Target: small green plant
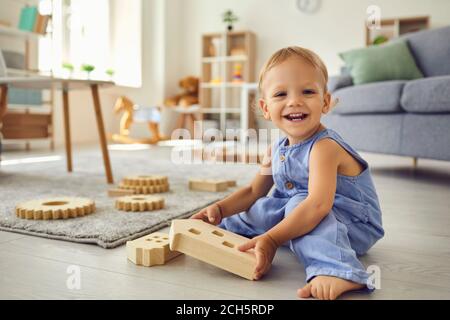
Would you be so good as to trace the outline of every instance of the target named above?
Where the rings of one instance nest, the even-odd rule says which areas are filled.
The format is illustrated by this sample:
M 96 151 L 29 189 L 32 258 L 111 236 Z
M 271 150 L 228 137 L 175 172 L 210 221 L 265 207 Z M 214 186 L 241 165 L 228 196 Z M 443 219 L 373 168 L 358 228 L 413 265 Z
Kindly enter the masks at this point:
M 110 68 L 111 69 L 108 69 L 104 72 L 111 77 L 114 75 L 115 71 L 114 70 Z
M 66 62 L 62 64 L 62 68 L 63 68 L 69 71 L 69 72 L 73 72 L 74 68 L 73 64 Z
M 233 23 L 237 21 L 238 21 L 238 17 L 230 10 L 228 10 L 224 12 L 222 16 L 223 22 L 227 24 L 227 28 L 229 31 L 233 30 Z
M 382 35 L 377 36 L 373 41 L 373 44 L 376 45 L 377 45 L 387 42 L 389 40 L 386 36 Z
M 84 64 L 81 66 L 81 70 L 89 73 L 93 71 L 96 68 L 92 65 L 86 64 Z
M 88 64 L 82 64 L 81 66 L 81 70 L 85 72 L 87 72 L 88 79 L 90 77 L 90 73 L 96 68 L 92 65 Z

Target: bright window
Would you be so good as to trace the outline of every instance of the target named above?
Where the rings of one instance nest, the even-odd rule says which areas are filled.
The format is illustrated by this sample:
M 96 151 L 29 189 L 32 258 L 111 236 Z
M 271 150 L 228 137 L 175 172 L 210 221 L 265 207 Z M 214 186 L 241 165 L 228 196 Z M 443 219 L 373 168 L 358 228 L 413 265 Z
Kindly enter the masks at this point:
M 139 87 L 141 83 L 141 0 L 129 0 L 125 1 L 109 0 L 42 0 L 39 5 L 41 14 L 52 14 L 52 23 L 48 30 L 47 36 L 40 39 L 39 48 L 39 70 L 53 70 L 54 76 L 81 78 L 87 78 L 88 74 L 80 69 L 83 64 L 88 64 L 96 67 L 90 74 L 90 79 L 111 79 L 106 72 L 109 68 L 114 70 L 114 80 L 117 84 L 126 86 Z M 73 74 L 62 67 L 64 63 L 70 63 L 74 68 Z

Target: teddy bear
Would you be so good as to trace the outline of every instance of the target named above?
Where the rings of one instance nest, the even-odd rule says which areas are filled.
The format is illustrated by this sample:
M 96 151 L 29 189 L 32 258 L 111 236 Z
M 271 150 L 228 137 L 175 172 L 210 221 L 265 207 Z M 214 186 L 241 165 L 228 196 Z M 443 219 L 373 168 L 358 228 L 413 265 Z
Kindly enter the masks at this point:
M 179 86 L 183 89 L 182 93 L 165 99 L 164 104 L 166 106 L 183 106 L 188 107 L 186 106 L 194 105 L 199 103 L 199 78 L 193 76 L 189 76 L 184 78 L 179 81 Z

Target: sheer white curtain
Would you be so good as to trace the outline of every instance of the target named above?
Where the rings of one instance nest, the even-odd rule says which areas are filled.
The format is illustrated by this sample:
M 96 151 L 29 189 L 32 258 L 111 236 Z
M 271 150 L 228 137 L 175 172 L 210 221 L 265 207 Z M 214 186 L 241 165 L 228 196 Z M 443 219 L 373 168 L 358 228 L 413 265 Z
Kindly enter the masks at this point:
M 137 87 L 141 85 L 142 71 L 141 42 L 142 25 L 141 12 L 141 0 L 42 0 L 39 11 L 46 13 L 51 10 L 52 18 L 51 32 L 48 36 L 40 40 L 39 49 L 39 69 L 44 70 L 52 70 L 56 76 L 66 76 L 67 72 L 62 67 L 63 63 L 73 64 L 74 70 L 72 77 L 77 78 L 84 78 L 88 75 L 80 69 L 83 64 L 93 65 L 95 69 L 89 76 L 93 79 L 109 79 L 106 70 L 110 69 L 114 70 L 114 80 L 117 84 L 126 86 Z

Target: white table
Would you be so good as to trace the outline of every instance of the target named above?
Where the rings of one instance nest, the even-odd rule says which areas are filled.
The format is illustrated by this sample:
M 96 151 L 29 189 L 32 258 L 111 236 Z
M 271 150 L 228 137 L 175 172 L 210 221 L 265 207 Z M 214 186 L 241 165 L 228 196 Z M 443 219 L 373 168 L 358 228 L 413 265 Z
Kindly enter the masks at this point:
M 114 85 L 114 83 L 109 81 L 73 79 L 68 79 L 39 76 L 31 76 L 27 77 L 0 77 L 0 86 L 1 90 L 0 103 L 0 123 L 7 110 L 7 105 L 8 87 L 12 87 L 28 89 L 49 89 L 54 88 L 62 90 L 64 123 L 67 168 L 68 172 L 72 172 L 72 155 L 70 131 L 69 110 L 69 91 L 75 89 L 91 88 L 91 90 L 101 148 L 103 157 L 106 177 L 109 184 L 113 184 L 113 178 L 107 146 L 106 138 L 100 102 L 98 90 L 99 86 Z

